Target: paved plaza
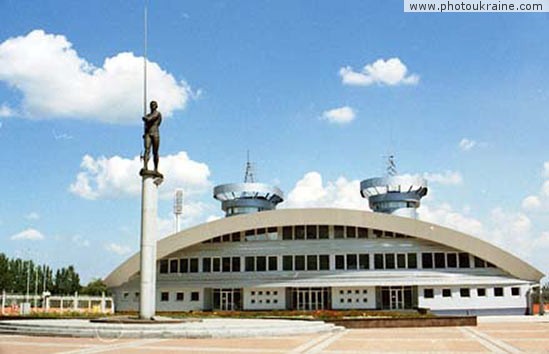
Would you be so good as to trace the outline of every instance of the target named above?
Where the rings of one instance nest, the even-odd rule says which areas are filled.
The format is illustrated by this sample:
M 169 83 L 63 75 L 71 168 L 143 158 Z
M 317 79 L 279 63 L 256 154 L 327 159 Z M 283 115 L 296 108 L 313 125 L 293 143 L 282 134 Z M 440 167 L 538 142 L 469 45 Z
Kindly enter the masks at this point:
M 549 317 L 503 317 L 499 318 L 487 317 L 480 319 L 477 327 L 398 328 L 392 329 L 357 329 L 328 333 L 287 336 L 243 338 L 190 339 L 103 339 L 44 337 L 32 337 L 12 335 L 0 336 L 0 354 L 15 353 L 27 354 L 38 353 L 173 353 L 361 353 L 386 352 L 446 352 L 549 353 Z

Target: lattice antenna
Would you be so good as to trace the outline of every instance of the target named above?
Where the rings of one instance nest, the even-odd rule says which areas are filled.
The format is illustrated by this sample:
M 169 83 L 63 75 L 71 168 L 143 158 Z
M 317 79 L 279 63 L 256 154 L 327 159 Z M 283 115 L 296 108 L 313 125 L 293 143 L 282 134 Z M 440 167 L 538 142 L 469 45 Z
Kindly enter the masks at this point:
M 250 161 L 249 153 L 249 149 L 247 152 L 247 157 L 246 168 L 245 172 L 244 183 L 255 183 L 255 175 L 253 165 Z
M 395 159 L 394 155 L 390 155 L 387 157 L 386 174 L 390 177 L 398 175 L 396 167 Z

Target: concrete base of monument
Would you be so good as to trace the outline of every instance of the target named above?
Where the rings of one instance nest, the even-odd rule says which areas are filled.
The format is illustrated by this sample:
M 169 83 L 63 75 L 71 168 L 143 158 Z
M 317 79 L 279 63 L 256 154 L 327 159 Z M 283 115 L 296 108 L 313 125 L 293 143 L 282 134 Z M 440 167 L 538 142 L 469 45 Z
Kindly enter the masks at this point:
M 212 319 L 208 318 L 200 321 L 189 321 L 177 323 L 143 323 L 135 322 L 131 323 L 115 322 L 91 322 L 87 320 L 78 320 L 74 319 L 66 320 L 49 319 L 37 320 L 0 320 L 0 334 L 43 336 L 74 337 L 111 339 L 132 338 L 225 338 L 271 336 L 282 336 L 331 332 L 343 330 L 343 328 L 336 325 L 319 321 L 264 319 Z
M 114 323 L 118 324 L 122 323 L 127 324 L 172 324 L 188 322 L 198 322 L 202 321 L 201 319 L 187 318 L 183 319 L 179 319 L 161 316 L 155 316 L 151 319 L 144 319 L 134 316 L 113 316 L 109 317 L 91 319 L 90 322 L 95 323 Z

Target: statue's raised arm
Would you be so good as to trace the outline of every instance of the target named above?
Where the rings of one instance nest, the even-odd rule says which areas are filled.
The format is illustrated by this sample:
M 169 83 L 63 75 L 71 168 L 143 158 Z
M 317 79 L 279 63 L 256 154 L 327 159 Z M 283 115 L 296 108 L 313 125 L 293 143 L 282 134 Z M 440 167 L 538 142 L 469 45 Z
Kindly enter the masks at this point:
M 159 157 L 159 152 L 160 138 L 159 127 L 162 121 L 162 117 L 161 113 L 157 110 L 158 106 L 156 101 L 150 101 L 150 113 L 143 117 L 144 125 L 144 133 L 143 137 L 144 141 L 144 149 L 145 149 L 143 158 L 144 160 L 144 170 L 147 171 L 148 169 L 148 163 L 150 156 L 151 145 L 153 152 L 154 168 L 154 172 L 158 173 Z

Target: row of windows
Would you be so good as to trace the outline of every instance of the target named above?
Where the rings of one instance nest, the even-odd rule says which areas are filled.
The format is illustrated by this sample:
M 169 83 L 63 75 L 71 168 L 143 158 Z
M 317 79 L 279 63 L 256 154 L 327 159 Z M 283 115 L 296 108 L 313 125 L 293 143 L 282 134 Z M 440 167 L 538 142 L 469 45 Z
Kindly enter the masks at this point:
M 422 253 L 422 268 L 426 269 L 439 268 L 470 268 L 471 266 L 470 257 L 468 253 L 448 253 L 440 252 L 432 253 L 426 252 L 428 253 Z M 483 260 L 477 257 L 474 257 L 474 267 L 477 268 L 492 267 L 496 267 L 491 263 Z
M 202 266 L 200 271 L 208 273 L 213 272 L 239 272 L 244 271 L 248 272 L 261 271 L 318 271 L 334 269 L 339 270 L 363 270 L 374 269 L 378 270 L 391 269 L 418 269 L 417 253 L 382 253 L 366 254 L 352 254 L 334 255 L 335 264 L 331 267 L 329 255 L 282 255 L 282 270 L 279 266 L 279 257 L 275 256 L 215 257 L 202 257 L 201 262 Z M 471 268 L 470 255 L 467 253 L 449 253 L 437 252 L 435 253 L 421 253 L 421 265 L 423 269 L 444 268 Z M 180 259 L 159 260 L 159 270 L 160 274 L 175 273 L 199 273 L 199 258 L 182 258 Z M 475 267 L 494 267 L 494 265 L 475 257 L 473 263 Z
M 403 234 L 374 229 L 370 230 L 366 228 L 350 226 L 337 225 L 333 226 L 325 225 L 296 225 L 290 226 L 262 228 L 254 229 L 222 235 L 205 241 L 202 243 L 213 243 L 230 242 L 253 241 L 278 240 L 307 240 L 328 239 L 332 238 L 337 239 L 342 239 L 347 238 L 351 239 L 362 238 L 403 238 L 408 237 Z
M 160 301 L 162 302 L 166 302 L 170 301 L 170 293 L 168 292 L 161 292 Z M 184 301 L 185 296 L 185 292 L 176 292 L 175 295 L 175 301 L 179 302 Z M 191 302 L 195 302 L 200 300 L 199 292 L 191 292 L 190 299 Z
M 504 287 L 493 287 L 493 297 L 504 297 Z M 460 297 L 471 297 L 471 288 L 460 288 L 459 291 Z M 424 289 L 424 295 L 423 293 L 424 298 L 434 298 L 434 289 L 430 288 L 426 288 L 428 289 Z M 476 288 L 477 297 L 487 297 L 487 288 Z M 443 288 L 441 293 L 442 297 L 452 297 L 452 290 L 448 288 L 444 289 Z M 520 296 L 520 287 L 511 287 L 511 296 Z

